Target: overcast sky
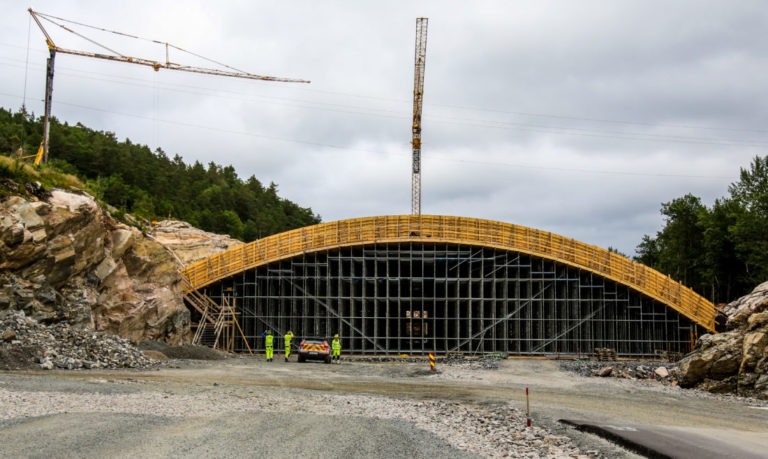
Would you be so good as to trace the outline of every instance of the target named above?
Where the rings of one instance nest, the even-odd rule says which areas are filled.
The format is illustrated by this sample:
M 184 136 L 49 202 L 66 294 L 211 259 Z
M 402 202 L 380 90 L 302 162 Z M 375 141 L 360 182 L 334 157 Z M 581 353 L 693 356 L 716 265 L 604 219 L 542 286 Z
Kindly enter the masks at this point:
M 240 175 L 278 184 L 281 195 L 313 210 L 326 221 L 366 216 L 410 213 L 410 170 L 415 18 L 429 17 L 423 116 L 423 213 L 493 219 L 538 228 L 632 255 L 643 234 L 653 234 L 661 228 L 660 204 L 691 192 L 710 204 L 723 194 L 753 157 L 768 151 L 768 8 L 764 1 L 475 1 L 129 1 L 0 1 L 0 106 L 16 110 L 24 103 L 37 115 L 43 112 L 46 49 L 43 34 L 29 18 L 27 8 L 74 21 L 162 41 L 251 73 L 312 80 L 311 84 L 258 81 L 190 74 L 61 54 L 57 55 L 53 113 L 58 119 L 106 131 L 193 162 L 232 164 Z M 125 55 L 165 60 L 164 47 L 72 25 L 73 29 Z M 51 23 L 44 24 L 58 47 L 104 52 Z M 169 60 L 182 64 L 213 66 L 195 56 L 172 51 Z

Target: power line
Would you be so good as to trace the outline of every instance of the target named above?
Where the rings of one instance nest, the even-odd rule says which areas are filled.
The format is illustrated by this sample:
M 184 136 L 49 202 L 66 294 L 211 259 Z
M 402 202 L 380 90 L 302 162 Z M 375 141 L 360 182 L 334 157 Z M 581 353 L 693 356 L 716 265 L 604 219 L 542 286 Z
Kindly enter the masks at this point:
M 327 143 L 276 136 L 258 133 L 213 127 L 209 126 L 128 113 L 117 112 L 63 101 L 59 101 L 58 104 L 122 116 L 159 122 L 197 129 L 204 129 L 210 131 L 260 138 L 268 140 L 295 143 L 334 149 L 334 150 L 363 152 L 386 156 L 390 155 L 408 157 L 411 153 L 397 153 L 331 144 Z M 438 156 L 429 160 L 434 161 L 440 161 L 521 168 L 583 173 L 609 175 L 641 176 L 645 177 L 676 178 L 710 179 L 715 180 L 729 179 L 731 177 L 681 174 L 648 173 L 612 170 L 597 170 L 534 165 L 522 163 L 510 163 L 506 162 L 469 160 L 442 157 Z M 0 92 L 0 95 L 12 97 L 21 97 L 16 95 Z
M 728 138 L 714 138 L 617 131 L 600 131 L 584 128 L 551 126 L 482 119 L 458 118 L 454 117 L 450 118 L 431 117 L 429 122 L 434 123 L 507 130 L 511 129 L 542 133 L 586 137 L 641 141 L 665 142 L 690 144 L 763 148 L 768 147 L 768 142 L 754 139 L 744 140 Z M 294 108 L 316 110 L 395 119 L 411 119 L 408 115 L 392 110 L 371 109 L 366 107 L 311 102 L 295 103 L 296 99 L 283 98 L 274 96 L 257 95 L 249 97 L 250 101 L 254 97 L 274 101 L 272 103 Z M 72 74 L 65 72 L 59 72 L 64 74 L 97 81 L 104 81 L 138 87 L 151 88 L 155 89 L 159 88 L 174 92 L 201 95 L 211 95 L 213 94 L 180 89 L 174 87 L 161 85 L 156 87 L 137 83 Z M 219 97 L 225 97 L 243 102 L 242 97 L 216 95 Z M 228 92 L 234 94 L 242 94 L 231 91 L 215 90 L 221 92 Z M 147 81 L 142 79 L 124 78 L 128 80 Z M 193 88 L 206 90 L 208 88 L 193 87 Z
M 461 110 L 484 112 L 508 115 L 592 122 L 642 126 L 658 128 L 684 129 L 739 132 L 768 133 L 768 129 L 739 128 L 677 124 L 660 124 L 648 122 L 603 118 L 557 114 L 529 112 L 506 110 L 451 104 L 424 103 L 425 108 L 438 107 Z M 312 93 L 319 93 L 333 95 L 340 95 L 358 98 L 410 104 L 410 100 L 344 92 L 301 87 L 291 89 Z M 185 85 L 179 85 L 203 90 L 228 92 L 234 94 L 246 94 L 241 92 Z M 85 73 L 98 73 L 96 72 L 84 72 L 80 70 L 68 68 L 73 71 Z M 0 42 L 0 45 L 19 47 L 18 46 Z M 134 78 L 128 78 L 138 81 L 150 81 L 144 79 Z M 122 76 L 103 74 L 101 75 L 122 78 Z M 288 99 L 271 96 L 261 96 L 287 100 Z

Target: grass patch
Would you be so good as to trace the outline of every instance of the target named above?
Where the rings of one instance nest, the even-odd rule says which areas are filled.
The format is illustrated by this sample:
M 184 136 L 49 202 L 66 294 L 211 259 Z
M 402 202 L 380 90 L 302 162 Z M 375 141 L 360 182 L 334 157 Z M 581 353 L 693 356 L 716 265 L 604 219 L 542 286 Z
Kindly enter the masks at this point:
M 18 159 L 14 159 L 6 156 L 0 156 L 0 178 L 6 178 L 23 183 L 34 181 L 40 179 L 40 175 L 33 166 L 29 165 Z
M 0 155 L 0 178 L 6 178 L 22 184 L 34 182 L 39 182 L 46 188 L 59 188 L 79 190 L 86 190 L 86 186 L 74 175 L 65 173 L 53 166 L 47 165 L 43 165 L 35 166 L 7 156 Z

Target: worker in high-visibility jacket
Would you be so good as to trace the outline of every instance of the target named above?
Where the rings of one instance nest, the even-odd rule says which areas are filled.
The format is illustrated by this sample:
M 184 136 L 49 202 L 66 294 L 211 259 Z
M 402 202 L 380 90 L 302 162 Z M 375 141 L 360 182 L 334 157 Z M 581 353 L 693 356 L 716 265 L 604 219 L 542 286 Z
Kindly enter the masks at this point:
M 265 339 L 266 355 L 266 361 L 271 362 L 273 357 L 273 350 L 274 338 L 272 334 L 271 330 L 266 330 L 261 336 Z
M 291 340 L 294 336 L 294 334 L 290 330 L 284 335 L 285 357 L 285 362 L 289 362 L 288 361 L 290 354 L 290 350 Z
M 332 341 L 332 359 L 336 364 L 340 364 L 340 359 L 341 345 L 340 341 L 339 336 L 338 334 L 334 334 L 334 338 Z

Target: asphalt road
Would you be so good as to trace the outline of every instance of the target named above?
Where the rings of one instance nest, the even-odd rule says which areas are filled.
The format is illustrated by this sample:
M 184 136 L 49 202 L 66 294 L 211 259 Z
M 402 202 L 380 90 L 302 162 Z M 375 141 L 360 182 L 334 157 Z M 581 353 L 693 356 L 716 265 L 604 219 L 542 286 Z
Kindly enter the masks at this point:
M 751 441 L 741 435 L 737 435 L 737 443 L 730 435 L 731 431 L 706 431 L 706 429 L 692 429 L 664 426 L 613 424 L 596 423 L 582 420 L 561 420 L 561 422 L 574 426 L 583 431 L 589 432 L 607 439 L 645 456 L 656 458 L 703 459 L 737 458 L 742 459 L 759 459 L 768 457 L 768 451 L 758 437 Z

